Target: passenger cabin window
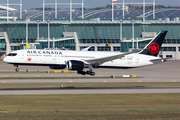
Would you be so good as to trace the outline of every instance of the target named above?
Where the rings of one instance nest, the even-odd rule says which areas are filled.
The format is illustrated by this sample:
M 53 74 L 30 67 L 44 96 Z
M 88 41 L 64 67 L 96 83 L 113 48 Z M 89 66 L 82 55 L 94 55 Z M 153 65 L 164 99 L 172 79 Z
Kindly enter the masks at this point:
M 18 54 L 16 53 L 10 53 L 6 56 L 16 56 Z

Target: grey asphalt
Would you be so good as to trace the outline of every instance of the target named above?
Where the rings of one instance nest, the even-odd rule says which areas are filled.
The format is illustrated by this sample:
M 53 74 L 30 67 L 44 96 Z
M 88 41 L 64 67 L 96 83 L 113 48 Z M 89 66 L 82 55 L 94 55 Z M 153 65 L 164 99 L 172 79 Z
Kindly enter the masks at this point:
M 180 78 L 180 62 L 177 60 L 170 60 L 166 62 L 149 66 L 142 67 L 129 69 L 122 69 L 114 68 L 116 69 L 109 68 L 111 69 L 105 68 L 96 68 L 92 70 L 96 72 L 96 76 L 113 76 L 132 75 L 136 75 L 140 77 L 151 78 L 165 79 L 163 78 L 175 79 Z M 75 77 L 85 77 L 89 75 L 87 75 L 83 76 L 78 74 L 75 73 L 77 72 L 73 72 L 71 73 L 56 73 L 44 74 L 40 73 L 34 74 L 0 74 L 0 77 L 6 77 L 4 76 L 13 77 L 37 77 L 37 75 L 41 77 L 70 77 L 68 76 Z M 19 66 L 19 68 L 23 71 L 29 70 L 32 71 L 38 71 L 38 70 L 42 71 L 51 70 L 47 67 L 37 66 Z M 13 65 L 4 63 L 3 61 L 0 61 L 0 71 L 14 71 L 15 67 Z M 93 80 L 93 77 L 92 78 Z
M 0 95 L 28 95 L 49 94 L 132 94 L 139 93 L 137 94 L 152 93 L 180 93 L 180 89 L 169 89 L 163 88 L 165 89 L 79 89 L 73 90 L 75 89 L 67 90 L 6 90 L 0 91 Z
M 0 80 L 0 83 L 94 83 L 109 82 L 180 82 L 180 79 L 178 78 L 173 79 L 169 78 L 161 78 L 163 79 L 157 78 L 110 78 L 108 79 L 29 79 L 13 80 Z
M 0 80 L 0 83 L 49 83 L 82 82 L 180 82 L 180 62 L 176 60 L 177 61 L 173 60 L 173 61 L 170 60 L 166 62 L 150 66 L 143 67 L 130 69 L 108 69 L 103 68 L 93 69 L 96 73 L 96 76 L 100 77 L 103 76 L 110 76 L 135 75 L 144 78 L 120 78 L 100 79 L 96 79 L 92 77 L 89 79 L 71 79 L 71 77 L 88 77 L 76 74 L 76 72 L 68 73 L 49 73 L 43 74 L 39 73 L 35 74 L 0 74 L 0 77 L 69 77 L 69 79 L 47 79 L 41 80 L 43 79 L 29 80 L 24 79 L 18 80 Z M 180 88 L 163 88 L 159 89 L 155 88 L 147 89 L 133 89 L 135 88 L 124 89 L 119 89 L 81 89 L 51 90 L 6 90 L 0 91 L 0 95 L 12 95 L 43 94 L 118 94 L 137 93 L 180 93 Z M 27 70 L 27 69 L 31 71 L 35 71 L 39 70 L 42 71 L 51 70 L 47 67 L 27 66 L 20 66 L 19 68 L 23 71 Z M 12 65 L 10 65 L 0 61 L 0 71 L 12 71 L 16 68 Z

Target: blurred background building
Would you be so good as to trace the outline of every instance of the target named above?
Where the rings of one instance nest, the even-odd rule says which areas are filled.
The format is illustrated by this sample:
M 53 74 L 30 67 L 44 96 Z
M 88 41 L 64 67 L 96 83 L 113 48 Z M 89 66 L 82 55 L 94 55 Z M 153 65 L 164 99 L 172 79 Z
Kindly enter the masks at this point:
M 166 7 L 159 5 L 155 5 L 155 0 L 151 3 L 146 3 L 145 0 L 141 3 L 125 3 L 124 0 L 119 1 L 115 0 L 109 1 L 105 7 L 91 8 L 85 8 L 84 1 L 77 3 L 71 0 L 66 3 L 58 3 L 57 0 L 51 3 L 47 3 L 43 0 L 42 6 L 38 8 L 28 9 L 24 9 L 23 6 L 22 0 L 16 4 L 12 4 L 7 0 L 6 4 L 0 4 L 0 48 L 1 54 L 8 53 L 12 51 L 21 49 L 25 49 L 25 42 L 27 41 L 33 49 L 59 49 L 80 50 L 86 47 L 91 46 L 90 51 L 107 51 L 126 52 L 131 51 L 135 49 L 141 49 L 154 37 L 161 31 L 168 30 L 167 36 L 164 41 L 160 56 L 164 58 L 180 59 L 180 23 L 179 19 L 180 15 L 180 9 L 177 7 Z M 13 5 L 19 6 L 16 8 L 12 8 Z M 66 6 L 64 8 L 59 6 Z M 74 6 L 78 5 L 78 7 Z

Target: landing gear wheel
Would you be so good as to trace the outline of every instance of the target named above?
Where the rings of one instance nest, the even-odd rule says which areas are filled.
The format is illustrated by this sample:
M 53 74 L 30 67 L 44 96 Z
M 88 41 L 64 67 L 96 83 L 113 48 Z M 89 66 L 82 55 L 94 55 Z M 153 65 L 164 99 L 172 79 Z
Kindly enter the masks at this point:
M 82 74 L 83 71 L 78 70 L 77 73 L 78 74 Z
M 19 72 L 19 68 L 16 68 L 15 71 L 18 72 Z
M 83 75 L 86 75 L 86 72 L 84 71 L 83 70 L 81 74 Z
M 86 74 L 89 75 L 92 73 L 89 71 L 87 71 Z
M 90 74 L 91 76 L 95 76 L 95 72 L 91 72 Z

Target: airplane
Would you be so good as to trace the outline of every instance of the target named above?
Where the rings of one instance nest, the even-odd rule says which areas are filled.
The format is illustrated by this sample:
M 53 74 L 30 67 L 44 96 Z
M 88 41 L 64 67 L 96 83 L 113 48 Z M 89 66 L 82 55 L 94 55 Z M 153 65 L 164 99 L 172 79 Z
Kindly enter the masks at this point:
M 101 67 L 112 68 L 132 68 L 145 66 L 165 62 L 166 60 L 156 56 L 158 55 L 164 39 L 167 33 L 167 31 L 161 31 L 140 51 L 136 51 L 124 53 L 118 52 L 113 52 L 87 51 L 87 48 L 82 51 L 60 50 L 55 50 L 33 49 L 25 49 L 14 51 L 8 54 L 3 60 L 3 61 L 7 63 L 12 64 L 16 67 L 18 67 L 14 70 L 19 71 L 18 65 L 31 65 L 48 66 L 52 69 L 63 69 L 68 68 L 68 70 L 73 70 L 77 71 L 78 74 L 95 76 L 95 72 L 92 71 L 93 68 Z M 89 71 L 83 71 L 84 68 L 89 68 Z

